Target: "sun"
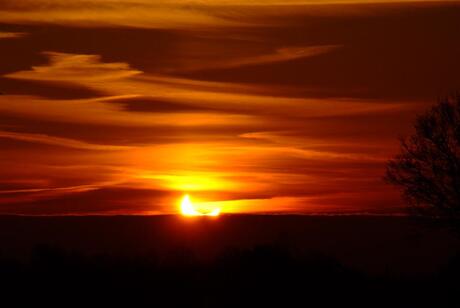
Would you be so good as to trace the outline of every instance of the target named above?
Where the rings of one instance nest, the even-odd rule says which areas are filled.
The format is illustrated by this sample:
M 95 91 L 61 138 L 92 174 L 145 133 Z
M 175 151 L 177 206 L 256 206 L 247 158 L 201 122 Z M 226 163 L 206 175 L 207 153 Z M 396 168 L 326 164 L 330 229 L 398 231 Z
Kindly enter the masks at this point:
M 219 216 L 220 214 L 220 210 L 219 208 L 215 208 L 211 210 L 202 209 L 198 210 L 192 202 L 190 196 L 186 193 L 182 198 L 180 205 L 181 214 L 184 216 Z
M 200 214 L 199 212 L 195 210 L 188 194 L 187 194 L 182 198 L 181 205 L 181 211 L 182 215 L 187 216 L 196 216 Z

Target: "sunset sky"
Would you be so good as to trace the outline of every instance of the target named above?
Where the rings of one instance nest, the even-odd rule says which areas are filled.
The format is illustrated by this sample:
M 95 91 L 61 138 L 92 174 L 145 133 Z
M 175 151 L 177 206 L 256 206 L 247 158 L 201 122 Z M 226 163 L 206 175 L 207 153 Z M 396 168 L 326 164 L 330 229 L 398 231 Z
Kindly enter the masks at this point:
M 460 89 L 460 1 L 430 1 L 193 0 L 0 0 L 0 214 L 168 214 L 177 212 L 179 199 L 187 192 L 195 201 L 218 206 L 222 212 L 319 213 L 339 214 L 360 213 L 389 214 L 400 213 L 403 204 L 398 191 L 383 182 L 385 161 L 398 151 L 398 137 L 410 133 L 413 119 L 441 96 Z

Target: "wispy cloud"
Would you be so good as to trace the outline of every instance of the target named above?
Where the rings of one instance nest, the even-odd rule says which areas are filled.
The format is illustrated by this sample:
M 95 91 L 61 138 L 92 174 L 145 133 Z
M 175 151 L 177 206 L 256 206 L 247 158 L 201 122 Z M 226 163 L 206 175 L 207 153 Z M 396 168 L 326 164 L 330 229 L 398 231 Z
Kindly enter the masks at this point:
M 22 141 L 28 142 L 45 144 L 71 148 L 78 149 L 88 150 L 105 151 L 115 151 L 132 149 L 132 147 L 128 146 L 109 145 L 99 144 L 94 144 L 72 139 L 52 136 L 42 134 L 20 133 L 16 132 L 0 131 L 0 138 L 5 138 Z
M 80 118 L 87 121 L 103 121 L 109 119 L 117 122 L 149 125 L 172 123 L 181 126 L 186 125 L 221 124 L 229 124 L 232 118 L 235 125 L 250 121 L 252 115 L 257 116 L 251 120 L 260 125 L 261 116 L 274 116 L 292 118 L 308 118 L 326 116 L 357 114 L 405 108 L 405 104 L 377 102 L 370 104 L 366 101 L 351 99 L 319 99 L 297 98 L 260 94 L 260 86 L 246 86 L 244 93 L 233 91 L 240 86 L 226 83 L 196 81 L 160 75 L 141 74 L 141 71 L 131 69 L 128 63 L 103 63 L 97 55 L 80 55 L 46 52 L 50 60 L 48 65 L 37 66 L 29 70 L 12 73 L 5 76 L 9 78 L 42 81 L 64 81 L 87 87 L 107 94 L 106 97 L 82 100 L 69 100 L 65 105 L 56 100 L 46 100 L 29 97 L 23 100 L 20 96 L 7 98 L 16 104 L 5 103 L 0 109 L 18 112 L 22 110 L 26 113 L 76 119 Z M 117 101 L 122 98 L 133 98 L 140 96 L 225 111 L 228 114 L 183 114 L 179 112 L 175 115 L 168 112 L 166 119 L 159 114 L 154 115 L 140 114 L 125 118 L 121 106 L 110 104 L 112 100 Z M 265 57 L 239 62 L 247 63 L 274 61 L 298 56 L 303 57 L 332 48 L 313 47 L 307 51 L 303 50 L 296 52 L 291 51 Z M 33 99 L 43 105 L 47 104 L 47 109 L 34 107 Z M 74 110 L 78 110 L 86 116 L 79 116 Z
M 326 45 L 322 46 L 291 47 L 280 48 L 269 54 L 265 54 L 254 56 L 244 57 L 233 59 L 226 61 L 219 61 L 192 65 L 188 67 L 181 67 L 179 71 L 189 71 L 213 69 L 217 69 L 234 68 L 246 66 L 261 65 L 269 63 L 275 63 L 311 57 L 330 52 L 341 47 L 338 45 Z
M 50 0 L 3 0 L 0 5 L 0 21 L 8 23 L 31 24 L 41 23 L 46 24 L 57 24 L 81 27 L 103 26 L 108 27 L 166 28 L 176 28 L 185 29 L 196 28 L 250 26 L 254 22 L 245 18 L 250 7 L 254 8 L 251 13 L 257 15 L 261 14 L 260 7 L 321 6 L 335 4 L 403 3 L 445 2 L 445 0 L 434 0 L 429 1 L 421 0 L 332 0 L 328 1 L 312 0 L 268 0 L 264 1 L 258 0 L 245 1 L 241 0 L 200 1 L 178 0 L 173 1 L 159 0 L 154 1 L 146 0 L 122 0 L 118 1 L 102 0 L 78 0 L 72 1 Z
M 199 7 L 191 6 L 185 2 L 181 3 L 171 3 L 164 1 L 133 1 L 129 0 L 119 1 L 111 1 L 101 0 L 97 1 L 85 0 L 80 0 L 69 2 L 65 2 L 57 0 L 22 0 L 18 1 L 4 0 L 0 5 L 0 19 L 4 22 L 10 23 L 31 24 L 39 23 L 69 25 L 79 27 L 90 27 L 94 26 L 117 27 L 158 28 L 175 28 L 232 26 L 241 25 L 242 23 L 219 17 Z
M 89 55 L 71 54 L 55 52 L 43 52 L 50 60 L 49 65 L 31 67 L 33 68 L 28 71 L 22 71 L 9 74 L 4 76 L 18 79 L 50 81 L 66 81 L 70 82 L 93 81 L 104 81 L 114 79 L 118 79 L 130 77 L 141 73 L 142 72 L 130 68 L 129 64 L 125 63 L 104 63 L 100 61 L 100 56 L 94 55 Z
M 98 1 L 8 1 L 8 9 L 0 11 L 0 18 L 7 16 L 6 22 L 32 24 L 26 27 L 10 25 L 12 29 L 27 29 L 32 34 L 20 41 L 3 41 L 15 63 L 3 70 L 0 104 L 1 129 L 0 176 L 0 212 L 43 213 L 124 213 L 158 211 L 169 213 L 176 211 L 175 200 L 184 190 L 208 202 L 220 202 L 226 211 L 322 211 L 329 207 L 361 210 L 372 203 L 381 205 L 391 199 L 380 181 L 385 157 L 396 147 L 395 136 L 420 106 L 406 100 L 405 96 L 384 96 L 403 87 L 407 67 L 387 67 L 379 60 L 384 53 L 387 62 L 401 64 L 419 45 L 409 50 L 398 31 L 407 30 L 402 35 L 415 34 L 414 40 L 422 42 L 414 29 L 425 24 L 424 13 L 408 29 L 403 27 L 413 20 L 394 21 L 386 39 L 378 36 L 389 27 L 385 17 L 343 18 L 339 8 L 333 12 L 341 16 L 316 16 L 301 5 L 323 2 L 307 1 L 186 1 Z M 39 31 L 42 23 L 62 24 L 67 27 L 51 26 Z M 445 32 L 433 30 L 432 37 L 447 38 Z M 409 63 L 418 63 L 434 50 L 430 49 L 423 55 Z M 371 89 L 370 96 L 355 93 Z M 176 30 L 139 29 L 146 28 L 171 28 Z M 22 54 L 24 45 L 34 47 Z M 66 92 L 66 95 L 48 95 L 53 92 Z M 262 14 L 271 14 L 267 24 Z M 30 91 L 34 86 L 47 91 Z M 400 42 L 406 50 L 394 48 Z M 293 11 L 299 14 L 290 19 Z
M 0 39 L 20 38 L 26 36 L 27 34 L 28 33 L 22 32 L 1 32 L 0 30 Z

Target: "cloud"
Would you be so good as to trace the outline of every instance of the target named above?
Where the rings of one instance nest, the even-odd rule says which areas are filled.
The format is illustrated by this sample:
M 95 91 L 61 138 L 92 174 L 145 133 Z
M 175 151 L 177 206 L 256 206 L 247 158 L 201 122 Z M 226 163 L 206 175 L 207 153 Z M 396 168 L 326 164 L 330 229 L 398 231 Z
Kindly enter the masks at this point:
M 37 119 L 50 120 L 67 123 L 79 123 L 109 125 L 115 125 L 127 127 L 137 126 L 144 127 L 182 127 L 205 126 L 215 127 L 237 125 L 257 125 L 257 120 L 245 115 L 197 112 L 193 113 L 188 112 L 164 113 L 137 113 L 135 114 L 127 112 L 120 106 L 116 104 L 111 104 L 110 98 L 98 99 L 68 100 L 50 100 L 27 96 L 4 95 L 0 97 L 0 112 L 7 114 Z
M 165 202 L 171 202 L 171 197 L 178 197 L 172 192 L 159 190 L 128 187 L 121 185 L 112 185 L 104 187 L 68 187 L 39 192 L 25 191 L 16 193 L 12 199 L 15 203 L 1 202 L 8 199 L 0 192 L 0 213 L 35 215 L 77 215 L 100 214 L 155 214 L 172 212 Z
M 27 33 L 21 32 L 1 32 L 0 30 L 0 39 L 18 38 L 19 38 L 23 37 L 27 35 Z
M 77 83 L 83 81 L 91 82 L 98 81 L 107 81 L 115 79 L 121 79 L 130 77 L 141 73 L 142 72 L 130 68 L 129 64 L 125 63 L 105 63 L 101 62 L 100 56 L 94 55 L 71 54 L 55 52 L 44 52 L 43 54 L 47 56 L 49 60 L 49 65 L 41 66 L 34 66 L 31 70 L 12 73 L 4 76 L 6 77 L 18 79 L 48 81 L 71 82 Z
M 215 69 L 237 68 L 238 67 L 260 65 L 271 63 L 275 63 L 311 57 L 330 52 L 342 47 L 338 45 L 326 45 L 322 46 L 291 47 L 289 47 L 276 49 L 273 53 L 254 56 L 231 59 L 227 61 L 221 61 L 212 63 L 198 64 L 188 67 L 181 67 L 179 71 L 191 71 Z
M 148 0 L 122 0 L 118 1 L 102 0 L 76 0 L 72 1 L 50 0 L 3 0 L 0 5 L 0 20 L 5 23 L 20 24 L 55 24 L 79 27 L 92 27 L 96 26 L 113 27 L 127 27 L 167 29 L 203 29 L 227 27 L 249 27 L 258 23 L 250 19 L 247 15 L 258 16 L 266 14 L 261 8 L 278 9 L 282 7 L 292 7 L 291 12 L 295 13 L 300 7 L 325 6 L 351 4 L 402 3 L 419 3 L 428 2 L 424 0 L 332 0 L 328 1 L 312 0 L 290 0 L 286 1 L 276 0 L 257 0 L 249 1 L 237 0 L 201 1 L 177 0 L 173 1 L 161 0 L 152 1 Z M 346 10 L 342 8 L 337 14 L 344 14 Z M 429 2 L 445 2 L 441 0 Z
M 257 125 L 271 121 L 272 117 L 283 118 L 287 120 L 331 116 L 357 114 L 406 109 L 407 105 L 403 103 L 389 103 L 376 101 L 371 104 L 367 101 L 337 98 L 331 99 L 318 99 L 296 98 L 270 95 L 270 89 L 266 90 L 268 95 L 260 94 L 262 86 L 250 86 L 242 87 L 233 84 L 190 80 L 161 75 L 153 75 L 134 70 L 126 63 L 103 63 L 98 55 L 81 55 L 47 52 L 50 61 L 48 65 L 36 66 L 29 70 L 6 74 L 6 78 L 41 81 L 63 81 L 86 87 L 98 92 L 107 93 L 106 97 L 76 100 L 49 100 L 17 96 L 2 97 L 6 102 L 0 106 L 4 111 L 56 119 L 63 121 L 82 121 L 88 123 L 117 123 L 121 125 L 132 125 L 155 126 L 162 125 L 185 126 L 208 125 Z M 152 105 L 160 101 L 183 105 L 183 111 L 149 114 L 141 112 L 128 116 L 120 104 L 120 100 L 138 98 L 149 99 Z M 297 56 L 304 56 L 330 49 L 331 47 L 311 47 L 308 51 L 304 50 L 291 49 L 269 57 L 258 58 L 252 62 L 276 61 Z M 192 113 L 186 107 L 198 110 Z M 202 112 L 207 109 L 215 112 Z
M 357 151 L 343 151 L 350 142 L 328 139 L 335 148 L 322 148 L 304 136 L 327 134 L 329 129 L 316 124 L 331 118 L 350 119 L 355 122 L 372 114 L 399 113 L 408 109 L 410 105 L 403 102 L 372 101 L 349 98 L 320 98 L 294 97 L 285 92 L 261 84 L 257 85 L 204 81 L 161 74 L 153 74 L 134 69 L 126 62 L 106 62 L 98 55 L 46 52 L 49 62 L 8 74 L 9 79 L 40 82 L 48 85 L 63 83 L 92 90 L 100 96 L 75 99 L 37 97 L 33 95 L 0 95 L 0 116 L 18 119 L 0 132 L 0 137 L 16 140 L 60 146 L 51 150 L 44 147 L 34 152 L 34 161 L 29 161 L 30 154 L 19 147 L 2 148 L 0 166 L 3 171 L 0 179 L 17 178 L 47 179 L 48 185 L 7 190 L 0 200 L 1 210 L 17 213 L 148 213 L 152 211 L 173 212 L 175 201 L 166 196 L 156 197 L 147 191 L 164 191 L 176 195 L 190 189 L 205 200 L 223 201 L 236 198 L 233 192 L 238 190 L 238 198 L 228 207 L 245 211 L 269 210 L 308 207 L 314 203 L 300 204 L 304 197 L 321 194 L 358 193 L 376 186 L 375 179 L 383 158 L 364 154 Z M 322 45 L 315 49 L 278 49 L 276 53 L 236 61 L 231 65 L 244 65 L 277 63 L 325 51 Z M 81 141 L 96 133 L 101 142 Z M 286 130 L 292 133 L 294 139 L 272 132 Z M 343 130 L 356 124 L 346 123 L 333 129 Z M 131 139 L 128 133 L 137 129 L 138 139 Z M 106 189 L 112 185 L 122 185 L 126 190 Z M 259 202 L 246 200 L 255 196 L 267 198 Z M 139 195 L 129 191 L 141 188 L 147 190 Z M 59 124 L 47 127 L 47 133 L 39 133 L 50 122 Z M 23 129 L 37 133 L 19 133 Z M 16 207 L 9 205 L 16 199 Z M 154 145 L 150 140 L 161 140 Z M 289 206 L 280 204 L 289 200 Z
M 0 2 L 0 19 L 10 31 L 27 31 L 28 36 L 20 40 L 1 40 L 5 56 L 2 65 L 0 108 L 0 212 L 30 214 L 173 213 L 180 194 L 190 190 L 194 198 L 221 204 L 226 212 L 272 211 L 309 212 L 380 210 L 393 207 L 398 201 L 380 181 L 386 157 L 396 150 L 396 135 L 409 130 L 411 117 L 426 105 L 415 99 L 431 97 L 425 91 L 446 82 L 451 74 L 438 74 L 442 68 L 456 68 L 456 42 L 452 37 L 452 25 L 456 23 L 458 12 L 450 6 L 356 6 L 324 6 L 328 1 L 235 0 L 223 1 L 78 0 L 74 1 L 42 0 L 5 0 Z M 420 95 L 410 102 L 401 92 Z M 423 31 L 428 20 L 433 26 L 429 32 Z
M 99 186 L 93 185 L 81 185 L 77 186 L 64 187 L 42 188 L 30 188 L 22 189 L 4 190 L 0 190 L 0 194 L 4 195 L 31 193 L 51 193 L 53 196 L 57 194 L 72 192 L 75 193 L 84 192 L 93 190 L 98 189 Z M 47 195 L 49 194 L 44 194 Z
M 57 0 L 4 0 L 0 6 L 0 20 L 5 23 L 22 24 L 52 24 L 67 25 L 79 27 L 91 27 L 95 26 L 116 27 L 154 28 L 163 29 L 175 28 L 206 27 L 211 26 L 215 27 L 243 25 L 242 23 L 219 17 L 199 7 L 190 6 L 185 3 L 171 3 L 164 1 L 133 1 L 129 0 L 119 1 L 111 1 L 101 0 L 97 1 L 85 0 L 80 0 L 69 2 L 65 2 Z
M 22 141 L 36 143 L 58 146 L 71 148 L 78 149 L 88 150 L 103 151 L 115 151 L 132 149 L 132 147 L 126 146 L 96 144 L 94 144 L 72 139 L 52 136 L 42 134 L 20 133 L 16 132 L 0 131 L 0 138 L 4 138 Z

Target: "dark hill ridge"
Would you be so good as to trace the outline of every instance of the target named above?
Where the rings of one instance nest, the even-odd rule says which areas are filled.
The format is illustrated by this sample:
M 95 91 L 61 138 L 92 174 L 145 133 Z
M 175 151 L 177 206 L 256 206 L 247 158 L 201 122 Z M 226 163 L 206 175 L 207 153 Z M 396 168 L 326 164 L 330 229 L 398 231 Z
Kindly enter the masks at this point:
M 0 307 L 31 307 L 39 305 L 46 307 L 116 307 L 288 307 L 460 307 L 458 279 L 460 272 L 460 257 L 454 257 L 458 242 L 445 232 L 418 225 L 406 217 L 315 216 L 224 215 L 216 219 L 203 217 L 191 218 L 172 216 L 52 217 L 0 217 Z
M 187 218 L 176 216 L 86 216 L 46 217 L 0 216 L 0 255 L 26 260 L 35 246 L 44 244 L 71 252 L 87 255 L 101 254 L 126 257 L 153 256 L 167 262 L 171 255 L 181 250 L 201 261 L 211 260 L 229 251 L 249 249 L 260 246 L 275 246 L 284 249 L 297 256 L 312 255 L 323 255 L 336 259 L 350 267 L 375 273 L 419 274 L 435 272 L 444 265 L 457 252 L 458 241 L 445 231 L 419 224 L 406 217 L 360 216 L 306 216 L 284 215 L 224 215 L 218 218 L 200 217 Z

